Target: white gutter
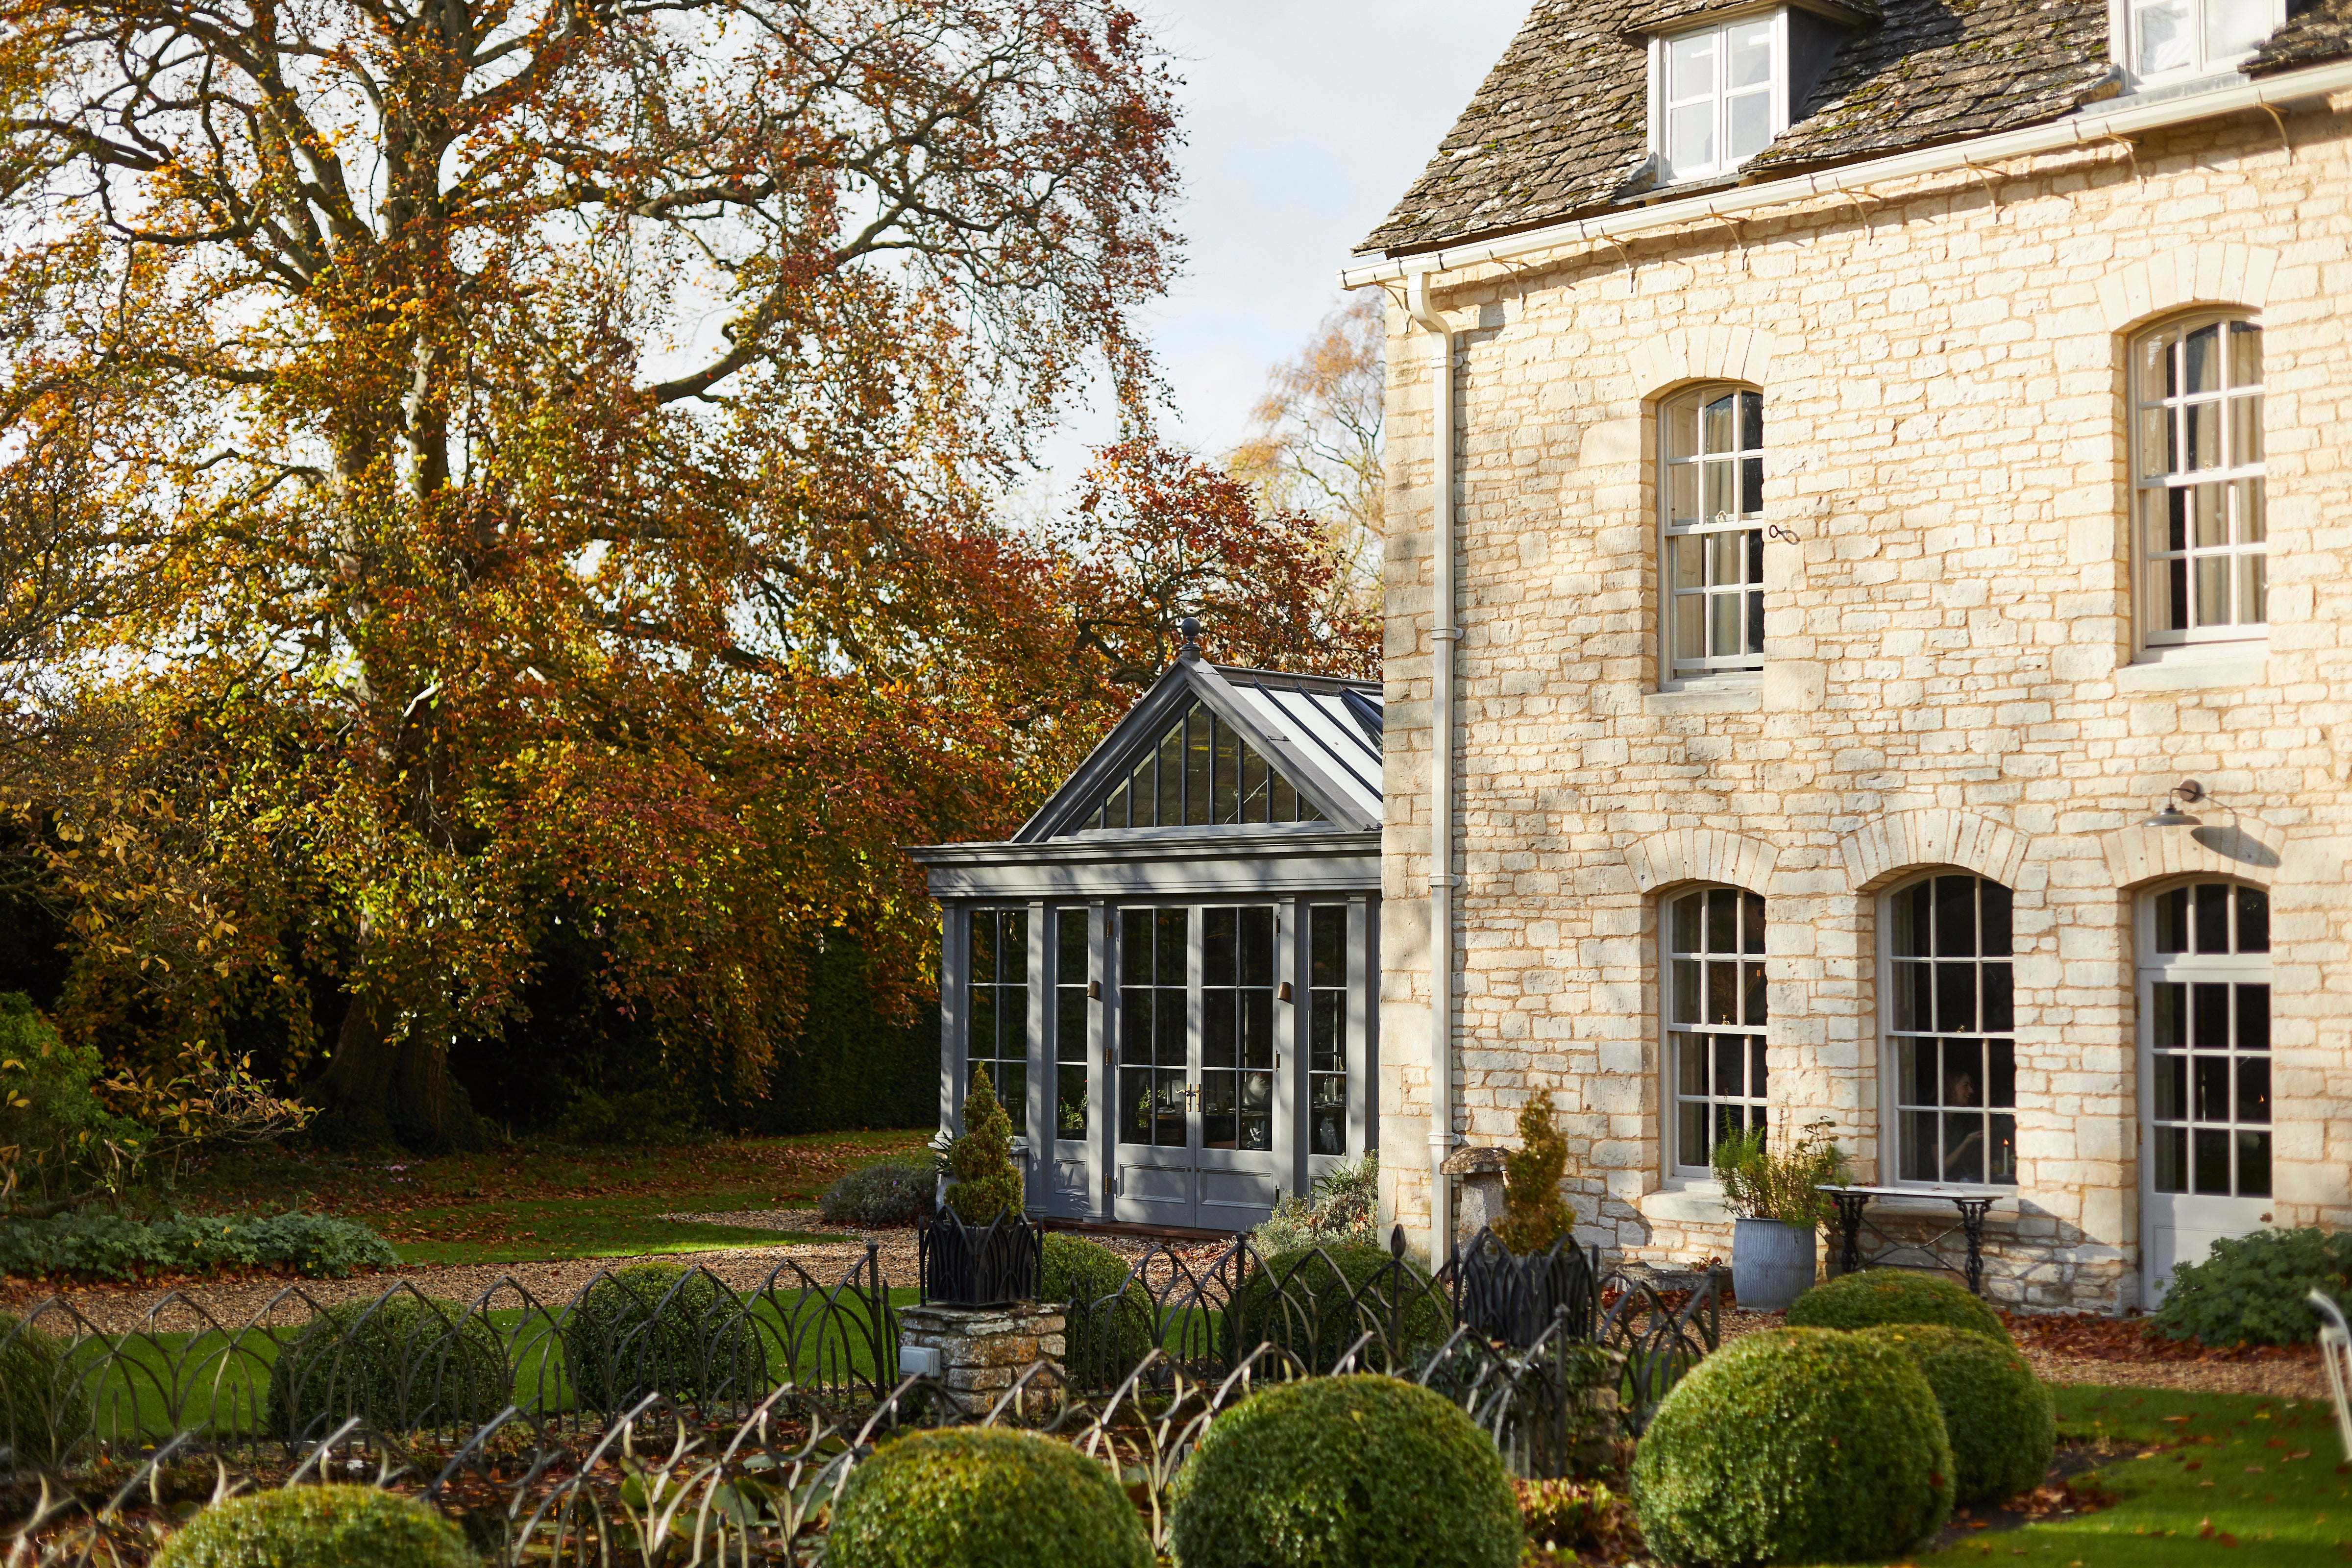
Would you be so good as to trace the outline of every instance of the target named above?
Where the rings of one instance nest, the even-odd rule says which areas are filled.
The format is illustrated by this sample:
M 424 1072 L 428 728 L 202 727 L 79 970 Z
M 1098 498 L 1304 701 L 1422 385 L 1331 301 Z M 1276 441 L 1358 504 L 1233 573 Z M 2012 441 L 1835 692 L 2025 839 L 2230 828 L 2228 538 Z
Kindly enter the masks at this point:
M 1433 609 L 1430 745 L 1430 875 L 1428 902 L 1431 1015 L 1429 1151 L 1431 1165 L 1431 1268 L 1444 1264 L 1454 1234 L 1449 1178 L 1441 1168 L 1454 1145 L 1452 942 L 1452 839 L 1454 652 L 1461 632 L 1454 620 L 1454 418 L 1453 333 L 1450 324 L 1430 301 L 1428 271 L 1417 271 L 1410 278 L 1406 307 L 1414 321 L 1432 335 L 1431 354 Z
M 2352 61 L 2290 72 L 2210 93 L 2187 94 L 2097 113 L 2084 111 L 2053 122 L 1967 140 L 1818 172 L 1553 225 L 1483 243 L 1418 253 L 1344 268 L 1339 278 L 1343 289 L 1388 281 L 1423 279 L 1430 273 L 1522 258 L 1538 252 L 1739 214 L 1881 183 L 1962 170 L 1995 161 L 2094 144 L 2156 130 L 2352 89 Z

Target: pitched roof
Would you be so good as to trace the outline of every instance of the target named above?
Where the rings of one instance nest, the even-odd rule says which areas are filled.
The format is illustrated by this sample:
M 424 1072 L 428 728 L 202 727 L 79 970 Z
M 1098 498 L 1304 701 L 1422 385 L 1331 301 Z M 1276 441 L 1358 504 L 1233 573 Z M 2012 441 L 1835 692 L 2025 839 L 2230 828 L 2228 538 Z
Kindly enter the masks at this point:
M 1660 0 L 1537 0 L 1524 25 L 1404 198 L 1357 249 L 1394 256 L 1541 226 L 1628 203 L 1647 190 L 1647 53 L 1637 29 L 1661 17 Z M 1807 97 L 1789 130 L 1746 167 L 1745 174 L 1783 174 L 2052 121 L 2118 91 L 2108 57 L 2108 12 L 2102 0 L 1879 0 L 1880 23 L 1849 36 Z M 2352 53 L 2352 0 L 2321 0 L 2292 18 L 2247 68 L 2252 75 Z M 1717 7 L 1709 0 L 1685 0 L 1683 16 Z
M 1199 703 L 1232 730 L 1323 816 L 1325 826 L 1361 832 L 1378 829 L 1382 822 L 1381 768 L 1382 688 L 1375 681 L 1213 665 L 1193 658 L 1179 658 L 1009 842 L 1029 844 L 1080 831 L 1158 835 L 1167 828 L 1093 828 L 1089 819 L 1191 707 Z M 1256 822 L 1216 827 L 1218 832 L 1255 833 L 1282 830 L 1283 825 Z

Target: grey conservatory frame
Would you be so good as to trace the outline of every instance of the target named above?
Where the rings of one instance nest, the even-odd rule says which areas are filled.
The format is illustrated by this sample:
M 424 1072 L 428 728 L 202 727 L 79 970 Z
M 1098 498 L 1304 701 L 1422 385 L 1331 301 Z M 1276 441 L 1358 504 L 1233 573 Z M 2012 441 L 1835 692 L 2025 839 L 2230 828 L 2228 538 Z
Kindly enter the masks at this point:
M 1020 1025 L 1003 1024 L 1008 1040 L 1024 1025 L 1026 1194 L 1030 1212 L 1073 1221 L 1136 1223 L 1230 1233 L 1261 1221 L 1282 1194 L 1304 1190 L 1332 1167 L 1376 1148 L 1381 801 L 1381 687 L 1375 682 L 1209 665 L 1188 650 L 1011 840 L 914 848 L 942 912 L 940 1126 L 955 1129 L 969 1081 L 974 911 L 1024 910 L 1025 973 L 996 977 L 1024 994 Z M 1192 822 L 1183 826 L 1094 826 L 1099 813 L 1129 779 L 1195 708 L 1213 717 L 1220 740 L 1266 784 L 1262 795 L 1227 795 L 1215 811 L 1296 790 L 1301 821 Z M 1121 1004 L 1122 913 L 1148 910 L 1189 945 L 1182 988 L 1159 974 L 1165 1006 L 1183 996 L 1185 1077 L 1181 1098 L 1170 1072 L 1140 1070 L 1121 1035 L 1137 1014 Z M 1231 1101 L 1215 1107 L 1204 1031 L 1205 996 L 1243 998 L 1241 973 L 1211 987 L 1203 965 L 1220 916 L 1227 953 L 1257 939 L 1256 1006 L 1233 1026 L 1239 1036 L 1271 1029 L 1272 1072 L 1229 1072 Z M 1339 1107 L 1309 1105 L 1318 1076 L 1309 1049 L 1310 1005 L 1341 1020 L 1346 1130 L 1343 1152 L 1313 1152 L 1316 1132 L 1330 1141 Z M 1083 997 L 1086 1128 L 1080 1139 L 1059 1136 L 1056 1069 L 1078 1064 L 1061 1040 L 1061 1015 Z M 1059 973 L 1059 942 L 1049 939 L 1062 910 L 1085 910 L 1086 984 Z M 1310 995 L 1310 924 L 1334 931 L 1339 916 L 1345 910 L 1344 977 L 1335 986 L 1328 963 Z M 1121 1139 L 1118 1083 L 1150 1083 L 1132 1120 L 1151 1140 Z M 1003 1008 L 1000 991 L 989 992 L 983 1019 Z M 1181 1117 L 1184 1142 L 1169 1141 Z M 1162 1069 L 1172 1046 L 1162 1031 Z

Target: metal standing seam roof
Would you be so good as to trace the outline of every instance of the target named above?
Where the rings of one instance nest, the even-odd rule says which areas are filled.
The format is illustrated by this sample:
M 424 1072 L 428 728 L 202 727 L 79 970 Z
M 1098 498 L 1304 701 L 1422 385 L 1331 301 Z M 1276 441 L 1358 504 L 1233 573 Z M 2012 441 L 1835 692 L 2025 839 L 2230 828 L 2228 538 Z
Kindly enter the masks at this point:
M 1253 719 L 1271 736 L 1281 735 L 1348 795 L 1347 803 L 1365 819 L 1377 823 L 1382 818 L 1381 717 L 1381 688 L 1305 678 L 1262 670 L 1220 668 L 1217 672 Z

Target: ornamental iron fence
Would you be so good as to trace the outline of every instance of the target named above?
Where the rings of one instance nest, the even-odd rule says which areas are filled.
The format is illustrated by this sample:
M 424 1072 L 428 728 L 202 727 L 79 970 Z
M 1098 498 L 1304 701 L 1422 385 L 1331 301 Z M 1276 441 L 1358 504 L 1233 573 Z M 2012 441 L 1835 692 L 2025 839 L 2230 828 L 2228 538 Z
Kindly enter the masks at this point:
M 962 1415 L 930 1379 L 898 1375 L 897 1310 L 917 1293 L 887 1279 L 876 1247 L 835 1279 L 784 1262 L 741 1289 L 704 1269 L 606 1271 L 564 1301 L 546 1301 L 509 1279 L 463 1302 L 432 1297 L 407 1281 L 362 1300 L 289 1285 L 247 1322 L 224 1322 L 180 1291 L 110 1327 L 59 1297 L 0 1329 L 0 1488 L 10 1496 L 11 1564 L 136 1563 L 187 1506 L 250 1487 L 352 1479 L 415 1491 L 457 1521 L 486 1560 L 504 1563 L 815 1563 L 824 1507 L 881 1434 L 905 1427 L 1012 1422 L 1061 1436 L 1103 1462 L 1137 1498 L 1163 1548 L 1168 1484 L 1206 1423 L 1259 1383 L 1372 1370 L 1406 1377 L 1444 1394 L 1491 1435 L 1515 1474 L 1561 1476 L 1598 1442 L 1637 1435 L 1672 1385 L 1718 1342 L 1713 1284 L 1664 1293 L 1570 1247 L 1523 1261 L 1533 1278 L 1514 1285 L 1485 1237 L 1429 1274 L 1407 1256 L 1400 1231 L 1387 1248 L 1336 1247 L 1266 1258 L 1249 1242 L 1145 1247 L 1115 1291 L 1067 1302 L 1064 1368 L 1030 1367 L 984 1412 Z

